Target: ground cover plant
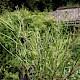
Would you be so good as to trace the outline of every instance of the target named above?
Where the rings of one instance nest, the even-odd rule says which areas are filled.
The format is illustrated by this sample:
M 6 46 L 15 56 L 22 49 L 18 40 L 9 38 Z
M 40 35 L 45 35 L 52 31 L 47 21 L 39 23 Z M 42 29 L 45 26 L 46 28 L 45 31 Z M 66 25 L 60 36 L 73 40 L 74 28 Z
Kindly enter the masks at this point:
M 73 33 L 70 28 L 70 31 L 68 26 L 65 27 L 65 24 L 55 22 L 52 18 L 48 18 L 44 17 L 49 13 L 47 12 L 37 12 L 39 11 L 31 12 L 24 9 L 20 9 L 22 10 L 17 10 L 13 12 L 6 12 L 5 14 L 1 15 L 0 16 L 0 70 L 1 80 L 18 80 L 18 70 L 19 66 L 23 66 L 25 68 L 26 67 L 28 71 L 27 73 L 30 80 L 79 80 L 80 78 L 80 68 L 79 70 L 80 64 L 80 35 L 79 31 L 75 32 L 75 29 Z M 33 69 L 30 69 L 31 68 Z M 24 72 L 23 73 L 24 75 Z

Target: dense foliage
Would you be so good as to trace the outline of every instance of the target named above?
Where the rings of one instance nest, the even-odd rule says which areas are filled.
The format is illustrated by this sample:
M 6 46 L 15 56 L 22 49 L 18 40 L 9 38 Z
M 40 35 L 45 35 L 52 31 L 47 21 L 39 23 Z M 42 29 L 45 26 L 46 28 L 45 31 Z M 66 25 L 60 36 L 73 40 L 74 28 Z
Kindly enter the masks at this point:
M 55 10 L 59 7 L 69 5 L 74 5 L 75 3 L 79 5 L 80 4 L 80 0 L 0 0 L 0 13 L 4 11 L 6 9 L 10 10 L 11 11 L 16 10 L 16 6 L 18 6 L 20 8 L 23 6 L 27 8 L 29 10 L 33 11 L 37 10 L 44 11 L 46 8 L 49 12 L 51 10 Z
M 0 55 L 0 80 L 18 80 L 18 70 L 19 66 L 23 66 L 27 67 L 27 69 L 33 65 L 35 67 L 29 71 L 28 70 L 28 74 L 31 80 L 50 80 L 54 79 L 59 80 L 67 79 L 74 80 L 79 80 L 80 78 L 80 53 L 80 35 L 79 31 L 78 31 L 71 32 L 71 29 L 67 26 L 66 28 L 64 23 L 59 23 L 55 22 L 52 18 L 48 18 L 44 17 L 49 13 L 47 12 L 39 12 L 35 11 L 35 12 L 26 11 L 25 9 L 20 9 L 22 10 L 17 10 L 13 12 L 6 12 L 5 14 L 1 15 L 0 16 Z M 74 27 L 73 29 L 75 29 Z

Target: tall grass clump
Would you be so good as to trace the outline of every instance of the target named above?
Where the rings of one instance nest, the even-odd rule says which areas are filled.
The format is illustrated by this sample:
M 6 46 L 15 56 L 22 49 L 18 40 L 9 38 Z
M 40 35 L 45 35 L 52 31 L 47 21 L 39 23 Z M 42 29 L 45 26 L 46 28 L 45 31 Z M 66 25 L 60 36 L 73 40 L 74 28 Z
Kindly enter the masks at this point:
M 64 29 L 66 29 L 62 23 L 58 23 L 51 19 L 52 18 L 46 19 L 45 17 L 47 14 L 47 12 L 30 12 L 24 9 L 20 9 L 22 10 L 17 10 L 13 12 L 8 12 L 1 16 L 0 17 L 0 46 L 2 50 L 0 56 L 1 56 L 0 61 L 0 69 L 4 71 L 4 79 L 2 80 L 18 80 L 18 68 L 19 66 L 23 66 L 27 68 L 28 69 L 28 73 L 27 73 L 30 79 L 31 80 L 67 80 L 67 79 L 71 80 L 75 80 L 75 79 L 79 80 L 80 75 L 79 77 L 80 72 L 79 68 L 80 64 L 79 62 L 80 60 L 79 55 L 80 57 L 80 50 L 79 52 L 80 46 L 80 38 L 79 33 L 72 33 L 70 32 L 66 34 L 65 30 L 64 32 Z M 30 66 L 33 69 L 29 70 Z

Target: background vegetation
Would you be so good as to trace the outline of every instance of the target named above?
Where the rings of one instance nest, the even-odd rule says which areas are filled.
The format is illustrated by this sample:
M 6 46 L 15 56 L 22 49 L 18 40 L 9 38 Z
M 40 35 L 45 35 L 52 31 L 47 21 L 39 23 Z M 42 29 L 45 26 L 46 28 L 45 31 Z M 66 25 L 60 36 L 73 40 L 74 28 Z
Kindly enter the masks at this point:
M 75 4 L 79 5 L 80 4 L 80 0 L 0 0 L 0 12 L 2 12 L 6 9 L 10 11 L 12 11 L 16 10 L 16 6 L 18 6 L 20 9 L 24 4 L 24 7 L 28 9 L 29 10 L 33 11 L 37 10 L 44 11 L 47 9 L 48 11 L 53 10 L 55 10 L 59 7 L 64 6 L 68 6 L 66 5 L 71 6 L 71 5 L 74 6 Z

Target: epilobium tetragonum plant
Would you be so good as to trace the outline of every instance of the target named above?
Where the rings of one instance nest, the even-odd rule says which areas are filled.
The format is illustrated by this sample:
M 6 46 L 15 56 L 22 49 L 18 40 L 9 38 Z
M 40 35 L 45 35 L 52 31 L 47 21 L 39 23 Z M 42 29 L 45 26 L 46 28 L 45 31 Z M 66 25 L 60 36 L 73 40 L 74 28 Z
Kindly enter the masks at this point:
M 64 24 L 55 22 L 53 19 L 49 18 L 48 19 L 44 17 L 49 13 L 47 12 L 30 12 L 24 9 L 20 9 L 22 10 L 17 10 L 13 12 L 8 12 L 0 16 L 0 45 L 1 49 L 0 53 L 0 68 L 1 72 L 4 71 L 4 79 L 6 80 L 13 79 L 17 80 L 18 78 L 18 68 L 19 66 L 23 66 L 27 68 L 28 69 L 33 65 L 35 67 L 28 71 L 28 75 L 31 80 L 68 80 L 66 79 L 72 80 L 76 79 L 79 80 L 79 76 L 80 70 L 79 68 L 80 64 L 79 62 L 80 58 L 79 59 L 80 54 L 78 53 L 80 53 L 79 48 L 80 50 L 80 43 L 79 33 L 74 33 L 68 32 L 70 33 L 65 34 L 65 32 L 67 28 L 65 28 Z

